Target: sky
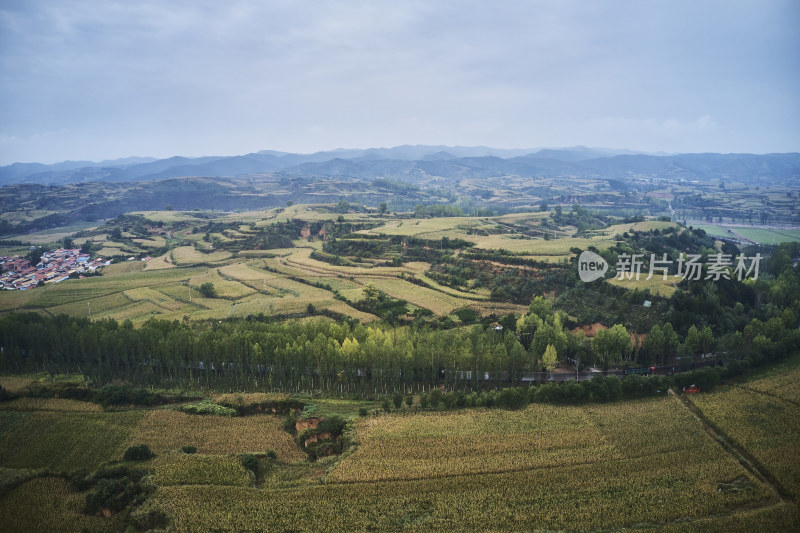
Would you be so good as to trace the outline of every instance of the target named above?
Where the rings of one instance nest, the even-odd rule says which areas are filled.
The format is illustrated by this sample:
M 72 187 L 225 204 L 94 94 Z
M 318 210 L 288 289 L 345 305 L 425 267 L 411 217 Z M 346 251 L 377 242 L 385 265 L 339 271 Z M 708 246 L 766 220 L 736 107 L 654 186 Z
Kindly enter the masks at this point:
M 130 156 L 160 157 L 245 154 L 265 149 L 305 153 L 341 148 L 363 148 L 418 144 L 532 148 L 582 145 L 653 152 L 800 152 L 800 1 L 789 0 L 492 1 L 389 1 L 119 0 L 0 0 L 0 163 L 111 159 Z

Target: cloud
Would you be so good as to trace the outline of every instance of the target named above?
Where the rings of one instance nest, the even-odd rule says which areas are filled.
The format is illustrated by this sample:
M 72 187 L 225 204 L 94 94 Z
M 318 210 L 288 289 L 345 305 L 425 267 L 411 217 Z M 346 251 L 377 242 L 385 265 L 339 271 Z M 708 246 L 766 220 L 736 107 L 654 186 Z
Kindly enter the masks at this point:
M 18 144 L 2 144 L 0 163 L 27 157 L 45 160 L 76 150 L 69 158 L 104 158 L 136 154 L 161 156 L 242 153 L 266 148 L 309 151 L 336 146 L 426 142 L 538 146 L 595 142 L 638 149 L 783 151 L 800 145 L 800 77 L 795 66 L 800 59 L 800 42 L 792 23 L 800 11 L 793 3 L 742 1 L 735 5 L 691 2 L 497 2 L 463 1 L 386 3 L 324 0 L 302 5 L 286 1 L 215 1 L 31 0 L 0 5 L 0 125 Z M 34 136 L 39 131 L 70 131 L 46 142 Z M 420 117 L 419 125 L 404 124 L 407 117 Z

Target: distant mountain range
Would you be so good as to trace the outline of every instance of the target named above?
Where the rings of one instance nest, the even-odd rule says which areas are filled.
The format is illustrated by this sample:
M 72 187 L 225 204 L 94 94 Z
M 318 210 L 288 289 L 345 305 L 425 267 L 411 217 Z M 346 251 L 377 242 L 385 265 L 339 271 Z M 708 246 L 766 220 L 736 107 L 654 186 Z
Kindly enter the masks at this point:
M 614 179 L 663 178 L 692 180 L 723 179 L 783 182 L 800 179 L 800 154 L 694 154 L 656 155 L 628 151 L 581 147 L 530 150 L 481 147 L 407 146 L 391 148 L 345 149 L 307 154 L 287 153 L 267 150 L 239 156 L 175 157 L 160 159 L 134 157 L 101 162 L 71 161 L 48 165 L 37 163 L 16 163 L 0 168 L 0 185 L 27 183 L 43 185 L 61 185 L 89 182 L 137 182 L 189 176 L 214 177 L 231 177 L 267 174 L 291 177 L 330 177 L 364 179 L 386 178 L 414 182 L 433 177 L 454 178 L 484 178 L 509 176 L 532 177 L 597 177 Z

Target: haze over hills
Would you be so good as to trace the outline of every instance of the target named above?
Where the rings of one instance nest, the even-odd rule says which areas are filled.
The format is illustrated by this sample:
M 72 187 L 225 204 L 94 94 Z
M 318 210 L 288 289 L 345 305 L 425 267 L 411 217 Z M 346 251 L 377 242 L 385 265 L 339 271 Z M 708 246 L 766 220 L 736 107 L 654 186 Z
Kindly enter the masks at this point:
M 16 163 L 0 168 L 0 185 L 28 183 L 47 185 L 62 185 L 87 182 L 137 182 L 188 176 L 231 177 L 272 173 L 292 177 L 344 177 L 360 179 L 388 178 L 414 182 L 432 176 L 447 178 L 472 178 L 505 176 L 542 177 L 673 178 L 692 180 L 717 179 L 765 179 L 777 182 L 800 180 L 800 154 L 689 154 L 657 155 L 618 150 L 578 147 L 555 149 L 500 149 L 485 147 L 407 146 L 388 148 L 344 149 L 306 154 L 287 153 L 268 150 L 239 156 L 175 157 L 160 159 L 134 157 L 100 162 L 70 161 L 49 165 L 37 163 Z

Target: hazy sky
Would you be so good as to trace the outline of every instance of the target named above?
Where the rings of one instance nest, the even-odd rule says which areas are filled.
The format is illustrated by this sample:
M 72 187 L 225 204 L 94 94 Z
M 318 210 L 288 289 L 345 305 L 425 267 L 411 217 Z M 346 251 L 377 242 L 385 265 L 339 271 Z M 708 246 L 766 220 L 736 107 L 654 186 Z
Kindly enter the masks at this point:
M 0 165 L 18 161 L 97 160 L 135 155 L 156 157 L 241 154 L 266 149 L 309 152 L 340 147 L 361 148 L 410 144 L 483 145 L 508 148 L 582 145 L 670 152 L 800 152 L 800 4 L 797 0 L 533 1 L 262 1 L 0 0 Z

